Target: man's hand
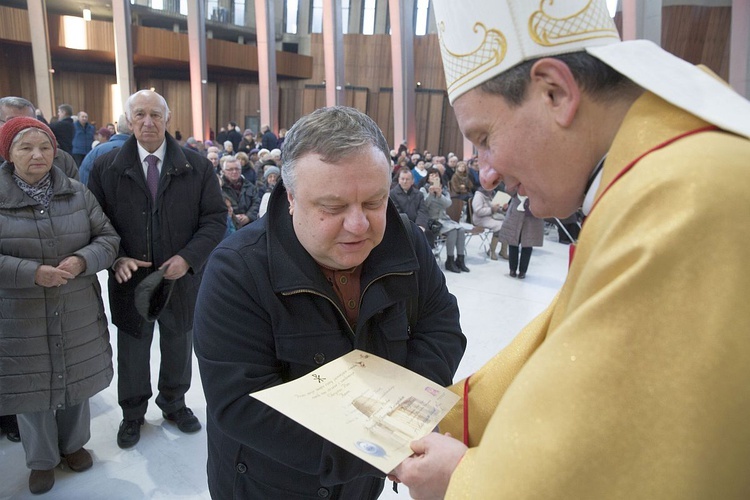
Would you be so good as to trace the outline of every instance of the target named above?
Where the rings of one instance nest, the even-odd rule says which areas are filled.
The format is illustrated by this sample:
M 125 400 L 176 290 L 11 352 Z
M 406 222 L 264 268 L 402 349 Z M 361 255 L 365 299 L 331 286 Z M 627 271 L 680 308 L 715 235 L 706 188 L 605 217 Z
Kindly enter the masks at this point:
M 116 281 L 121 284 L 126 282 L 132 277 L 132 273 L 136 271 L 140 267 L 150 267 L 153 263 L 127 257 L 125 257 L 117 260 L 114 265 L 115 275 Z
M 69 271 L 46 265 L 40 265 L 37 269 L 35 275 L 35 283 L 40 286 L 45 287 L 58 287 L 67 283 L 67 281 L 72 279 L 76 276 Z
M 178 255 L 174 255 L 163 264 L 160 269 L 168 265 L 170 266 L 166 271 L 164 275 L 164 279 L 176 280 L 182 277 L 186 274 L 190 267 L 186 261 L 182 257 Z
M 410 495 L 415 499 L 422 500 L 441 499 L 445 496 L 452 473 L 468 449 L 465 445 L 448 434 L 432 433 L 419 440 L 413 441 L 410 445 L 415 454 L 407 458 L 388 475 L 389 479 L 401 482 L 409 488 Z
M 86 267 L 86 263 L 84 259 L 78 256 L 73 255 L 68 257 L 64 259 L 58 264 L 57 269 L 69 272 L 75 277 L 85 271 Z

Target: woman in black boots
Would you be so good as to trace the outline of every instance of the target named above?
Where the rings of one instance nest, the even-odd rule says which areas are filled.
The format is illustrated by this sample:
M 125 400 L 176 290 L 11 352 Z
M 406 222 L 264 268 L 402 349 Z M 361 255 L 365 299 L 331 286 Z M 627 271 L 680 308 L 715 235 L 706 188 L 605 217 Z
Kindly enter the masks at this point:
M 447 188 L 443 185 L 439 171 L 435 168 L 428 168 L 426 177 L 421 182 L 421 191 L 424 197 L 429 220 L 440 222 L 439 233 L 446 237 L 446 256 L 445 270 L 457 273 L 470 271 L 465 264 L 465 231 L 461 224 L 451 219 L 447 214 L 446 209 L 451 206 L 452 202 Z M 457 256 L 453 256 L 457 250 Z
M 500 241 L 508 244 L 509 250 L 509 257 L 510 277 L 521 279 L 525 278 L 534 246 L 542 246 L 544 235 L 544 221 L 534 216 L 528 208 L 528 199 L 519 197 L 517 193 L 509 193 L 511 197 L 499 236 Z M 519 247 L 520 249 L 520 264 L 519 261 Z

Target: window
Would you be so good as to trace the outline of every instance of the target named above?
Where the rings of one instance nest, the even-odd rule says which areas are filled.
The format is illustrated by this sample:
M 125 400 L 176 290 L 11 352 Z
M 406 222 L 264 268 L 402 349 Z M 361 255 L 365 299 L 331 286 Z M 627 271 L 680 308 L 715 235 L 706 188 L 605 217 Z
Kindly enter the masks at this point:
M 323 11 L 322 0 L 312 0 L 312 6 L 310 20 L 310 33 L 322 33 Z
M 376 0 L 364 0 L 363 6 L 362 25 L 362 33 L 368 35 L 374 34 L 375 26 L 375 20 Z
M 297 25 L 298 21 L 299 1 L 297 0 L 287 0 L 285 3 L 285 32 L 292 34 L 297 34 L 298 30 Z
M 245 26 L 245 0 L 234 0 L 233 4 L 234 14 L 233 21 L 235 25 L 241 26 Z
M 429 4 L 429 0 L 418 0 L 416 5 L 415 28 L 415 35 L 420 36 L 425 35 L 427 31 L 428 19 Z
M 348 33 L 350 14 L 350 0 L 342 0 L 342 34 L 347 34 Z

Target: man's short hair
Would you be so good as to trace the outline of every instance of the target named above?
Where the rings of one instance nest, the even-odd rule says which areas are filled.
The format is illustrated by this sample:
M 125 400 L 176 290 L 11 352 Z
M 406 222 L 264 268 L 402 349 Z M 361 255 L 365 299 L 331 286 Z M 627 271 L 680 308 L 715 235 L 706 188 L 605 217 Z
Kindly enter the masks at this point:
M 223 157 L 222 157 L 220 161 L 221 161 L 222 170 L 226 168 L 228 164 L 232 163 L 236 163 L 238 167 L 242 166 L 240 161 L 236 156 L 232 155 L 227 155 Z
M 401 167 L 400 169 L 399 167 L 397 178 L 400 178 L 401 174 L 405 173 L 412 177 L 413 179 L 413 174 L 409 168 L 407 167 Z
M 20 97 L 10 96 L 0 98 L 0 116 L 4 117 L 2 110 L 3 107 L 13 108 L 18 110 L 22 110 L 26 108 L 30 110 L 28 114 L 29 117 L 33 117 L 36 116 L 35 107 L 31 102 L 24 98 Z
M 57 108 L 60 112 L 60 110 L 64 112 L 67 117 L 69 117 L 73 115 L 73 109 L 71 105 L 67 104 L 62 104 L 57 107 Z
M 141 90 L 129 96 L 124 105 L 124 111 L 127 119 L 132 121 L 132 104 L 134 99 L 141 94 L 151 92 L 157 96 L 163 108 L 164 112 L 164 122 L 169 121 L 170 115 L 171 117 L 171 112 L 166 101 L 164 97 L 157 93 L 149 90 Z
M 572 53 L 550 56 L 561 61 L 567 65 L 578 85 L 593 98 L 603 101 L 616 98 L 620 95 L 619 89 L 633 91 L 641 89 L 625 76 L 619 73 L 600 60 L 585 52 L 572 52 Z M 482 90 L 488 93 L 502 96 L 510 106 L 519 106 L 523 103 L 530 80 L 530 71 L 532 67 L 540 58 L 522 62 L 478 86 Z
M 126 115 L 124 113 L 119 116 L 117 124 L 117 133 L 122 134 L 131 134 L 132 132 L 128 124 Z M 195 139 L 192 140 L 195 142 Z
M 282 177 L 289 192 L 293 194 L 296 182 L 295 166 L 298 160 L 309 154 L 317 154 L 321 156 L 321 160 L 327 163 L 336 163 L 366 147 L 373 146 L 379 149 L 383 154 L 387 165 L 391 164 L 389 145 L 376 123 L 365 114 L 353 108 L 341 106 L 333 106 L 319 109 L 299 119 L 286 135 L 282 167 Z

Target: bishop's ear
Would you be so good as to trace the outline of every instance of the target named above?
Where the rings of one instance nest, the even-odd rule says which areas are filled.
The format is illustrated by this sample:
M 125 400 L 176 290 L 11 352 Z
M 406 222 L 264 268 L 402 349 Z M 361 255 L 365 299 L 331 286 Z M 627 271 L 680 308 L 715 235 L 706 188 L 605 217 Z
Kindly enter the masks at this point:
M 558 124 L 563 127 L 568 127 L 572 123 L 579 106 L 581 98 L 581 90 L 570 69 L 564 62 L 554 58 L 542 58 L 532 66 L 530 73 L 532 89 L 541 97 Z

